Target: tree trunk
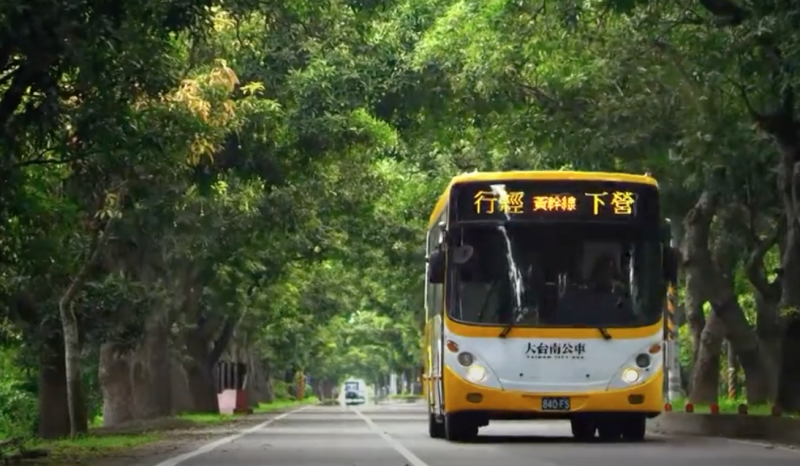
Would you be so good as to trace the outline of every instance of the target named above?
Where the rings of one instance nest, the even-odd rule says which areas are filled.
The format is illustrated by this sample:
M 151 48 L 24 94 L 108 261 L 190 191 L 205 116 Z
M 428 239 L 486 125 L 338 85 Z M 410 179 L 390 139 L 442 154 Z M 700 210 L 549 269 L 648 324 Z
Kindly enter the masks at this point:
M 192 397 L 192 412 L 213 413 L 219 413 L 218 395 L 214 375 L 213 366 L 207 363 L 206 359 L 202 357 L 192 357 L 192 361 L 188 363 L 186 369 L 189 387 Z
M 702 293 L 702 276 L 697 273 L 691 268 L 687 267 L 684 273 L 686 286 L 685 298 L 684 298 L 686 313 L 686 317 L 689 327 L 693 348 L 692 354 L 693 368 L 696 363 L 701 345 L 702 333 L 706 325 L 706 321 L 703 308 L 706 300 Z
M 252 396 L 255 403 L 257 404 L 265 402 L 265 392 L 267 385 L 267 381 L 265 376 L 264 365 L 260 357 L 257 356 L 258 352 L 255 352 L 253 356 L 250 357 L 251 365 L 248 379 L 253 392 Z
M 707 247 L 707 230 L 710 226 L 711 219 L 702 219 L 700 223 L 690 220 L 689 215 L 695 211 L 690 211 L 684 220 L 684 240 L 681 244 L 683 273 L 686 287 L 685 299 L 686 319 L 688 323 L 692 342 L 692 364 L 690 369 L 691 377 L 687 378 L 688 382 L 687 392 L 690 399 L 696 398 L 707 399 L 712 391 L 707 381 L 713 378 L 710 374 L 704 374 L 699 371 L 708 371 L 713 359 L 712 351 L 702 351 L 703 343 L 703 334 L 706 327 L 706 320 L 704 310 L 704 305 L 707 300 L 703 283 L 704 278 L 700 270 L 695 263 L 696 248 Z M 701 352 L 704 358 L 704 364 L 699 364 Z M 713 334 L 713 333 L 705 337 L 707 342 Z M 720 325 L 715 323 L 713 330 Z M 697 384 L 701 385 L 696 388 Z
M 81 418 L 86 416 L 81 413 L 82 407 L 82 385 L 80 361 L 81 352 L 77 319 L 70 305 L 62 299 L 59 304 L 59 308 L 62 325 L 65 361 L 65 379 L 67 400 L 66 402 L 70 420 L 70 435 L 75 436 L 88 431 L 88 423 L 80 423 Z
M 147 318 L 145 326 L 145 337 L 131 357 L 132 369 L 132 381 L 134 405 L 134 412 L 137 419 L 149 419 L 170 416 L 172 412 L 171 360 L 172 356 L 169 346 L 169 323 L 167 313 L 161 309 L 155 309 Z
M 41 438 L 50 439 L 65 437 L 70 435 L 70 418 L 67 406 L 66 379 L 63 353 L 59 341 L 55 346 L 59 347 L 57 352 L 51 352 L 54 348 L 44 348 L 40 361 L 41 366 L 39 370 L 38 385 L 39 419 L 38 433 Z
M 264 359 L 262 364 L 264 381 L 265 382 L 262 393 L 261 401 L 264 403 L 271 403 L 275 401 L 274 391 L 272 381 L 273 383 L 273 373 L 271 361 L 267 359 Z
M 779 240 L 781 233 L 780 227 L 767 240 L 759 240 L 754 232 L 750 247 L 751 251 L 745 267 L 745 273 L 754 289 L 754 297 L 756 312 L 756 331 L 762 353 L 762 358 L 766 373 L 769 389 L 768 400 L 775 400 L 777 396 L 781 358 L 780 348 L 783 337 L 783 326 L 779 313 L 779 309 L 782 293 L 780 278 L 769 282 L 764 265 L 764 258 L 766 254 L 776 243 L 782 244 Z
M 794 314 L 787 319 L 786 330 L 783 340 L 779 382 L 777 396 L 777 404 L 783 409 L 790 412 L 800 412 L 800 316 Z
M 88 257 L 59 300 L 58 305 L 59 313 L 62 326 L 62 334 L 64 347 L 67 406 L 70 419 L 70 435 L 74 436 L 88 431 L 82 385 L 80 361 L 81 355 L 80 335 L 79 324 L 73 308 L 73 300 L 88 278 L 90 269 L 98 260 L 106 238 L 108 230 L 112 222 L 109 219 L 103 231 L 97 230 L 92 239 L 88 252 Z
M 786 230 L 786 235 L 782 250 L 780 279 L 781 289 L 781 308 L 796 312 L 800 311 L 800 247 L 800 181 L 800 128 L 795 117 L 796 107 L 795 89 L 791 86 L 783 86 L 781 105 L 768 114 L 762 114 L 753 109 L 745 98 L 751 115 L 760 128 L 774 139 L 781 154 L 781 159 L 778 169 L 777 191 L 780 196 Z M 800 410 L 800 390 L 797 389 L 800 382 L 789 382 L 800 377 L 784 371 L 800 367 L 800 353 L 796 351 L 786 351 L 787 347 L 793 348 L 800 347 L 800 335 L 790 332 L 786 332 L 783 345 L 778 402 L 786 410 Z
M 767 382 L 769 386 L 769 393 L 767 398 L 771 401 L 777 400 L 780 381 L 780 369 L 782 364 L 783 356 L 781 349 L 784 342 L 783 325 L 777 311 L 778 303 L 766 298 L 755 290 L 755 304 L 757 319 L 756 330 L 762 352 L 762 359 L 767 377 Z
M 186 344 L 189 360 L 186 365 L 186 371 L 193 403 L 192 412 L 219 413 L 218 395 L 214 373 L 214 368 L 219 358 L 213 358 L 210 351 L 211 342 L 206 339 L 206 336 L 202 329 L 198 328 L 188 332 L 186 336 Z
M 800 193 L 798 188 L 800 184 L 800 142 L 795 122 L 793 134 L 776 135 L 783 155 L 781 175 L 779 179 L 779 188 L 782 195 L 787 232 L 781 263 L 783 272 L 780 276 L 781 290 L 781 308 L 790 310 L 791 314 L 785 319 L 784 326 L 778 394 L 778 404 L 787 411 L 800 411 L 800 350 L 800 330 L 797 321 L 800 310 L 800 251 Z
M 700 403 L 709 404 L 718 402 L 719 373 L 721 350 L 725 334 L 725 326 L 723 320 L 711 312 L 701 336 L 698 354 L 693 368 L 691 390 L 689 398 L 692 403 Z
M 134 402 L 133 390 L 131 382 L 131 367 L 127 356 L 118 353 L 115 343 L 103 343 L 100 348 L 98 376 L 103 398 L 103 426 L 110 427 L 131 421 L 135 419 L 133 408 Z
M 193 410 L 193 402 L 188 379 L 184 364 L 179 355 L 173 354 L 171 365 L 172 395 L 172 414 L 175 415 Z
M 219 413 L 219 408 L 216 384 L 214 376 L 214 368 L 231 341 L 237 321 L 234 317 L 228 316 L 220 328 L 209 328 L 210 324 L 203 318 L 194 329 L 186 331 L 185 338 L 187 352 L 191 360 L 187 365 L 187 374 L 193 398 L 194 410 L 198 412 Z M 215 333 L 220 334 L 215 341 L 212 336 Z
M 256 408 L 260 402 L 259 397 L 259 386 L 260 382 L 259 378 L 261 374 L 257 372 L 258 361 L 253 356 L 253 351 L 251 350 L 246 351 L 243 359 L 246 361 L 247 370 L 245 376 L 245 383 L 244 388 L 247 394 L 248 404 L 250 408 Z
M 769 393 L 768 378 L 763 366 L 758 341 L 739 304 L 734 290 L 729 281 L 719 270 L 712 259 L 709 247 L 709 229 L 719 203 L 719 196 L 708 188 L 701 195 L 697 203 L 690 211 L 684 221 L 686 235 L 685 239 L 684 258 L 685 266 L 703 278 L 702 294 L 707 298 L 712 307 L 712 312 L 722 320 L 727 330 L 727 335 L 742 366 L 746 381 L 748 402 L 752 404 L 764 404 Z
M 749 404 L 764 404 L 768 402 L 770 391 L 769 376 L 764 366 L 757 338 L 748 323 L 740 306 L 734 297 L 730 297 L 726 300 L 720 302 L 715 306 L 712 300 L 713 309 L 726 323 L 729 339 L 745 374 L 745 385 L 747 393 L 747 400 Z

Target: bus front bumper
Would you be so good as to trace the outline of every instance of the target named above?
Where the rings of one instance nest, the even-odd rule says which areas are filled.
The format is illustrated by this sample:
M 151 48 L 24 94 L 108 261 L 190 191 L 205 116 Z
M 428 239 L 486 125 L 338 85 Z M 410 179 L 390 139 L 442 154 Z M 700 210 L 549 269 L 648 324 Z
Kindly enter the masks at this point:
M 663 370 L 643 383 L 625 389 L 617 390 L 570 393 L 552 393 L 509 391 L 478 386 L 463 379 L 450 368 L 444 367 L 443 375 L 444 389 L 444 404 L 446 412 L 476 411 L 484 413 L 491 419 L 569 419 L 579 414 L 602 413 L 640 413 L 653 418 L 662 412 L 664 406 L 663 391 Z M 543 397 L 569 397 L 571 406 L 570 411 L 545 411 L 541 409 Z

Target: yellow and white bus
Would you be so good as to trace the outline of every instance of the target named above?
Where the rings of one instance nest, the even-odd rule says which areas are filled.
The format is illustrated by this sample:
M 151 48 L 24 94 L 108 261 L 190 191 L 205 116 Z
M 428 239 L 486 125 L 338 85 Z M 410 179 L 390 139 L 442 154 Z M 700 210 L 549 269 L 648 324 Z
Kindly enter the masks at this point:
M 432 437 L 458 441 L 469 440 L 493 419 L 570 419 L 575 438 L 644 439 L 646 418 L 658 416 L 663 408 L 663 373 L 664 307 L 668 281 L 677 273 L 676 251 L 669 246 L 669 229 L 660 212 L 658 184 L 652 177 L 618 173 L 550 171 L 519 171 L 463 174 L 454 178 L 441 196 L 431 216 L 427 234 L 425 361 L 423 384 L 429 407 L 429 432 Z

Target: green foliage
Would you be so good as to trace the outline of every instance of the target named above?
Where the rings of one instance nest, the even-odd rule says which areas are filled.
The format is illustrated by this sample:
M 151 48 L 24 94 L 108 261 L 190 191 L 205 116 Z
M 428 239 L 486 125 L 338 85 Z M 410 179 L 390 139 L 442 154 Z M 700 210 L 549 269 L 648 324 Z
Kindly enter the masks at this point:
M 5 348 L 0 351 L 0 438 L 7 437 L 28 437 L 34 433 L 37 420 L 37 405 L 35 394 L 26 389 L 26 374 L 16 366 L 16 350 Z
M 281 400 L 288 399 L 292 398 L 289 389 L 287 382 L 280 380 L 275 380 L 272 384 L 273 393 L 276 400 Z
M 417 372 L 422 315 L 425 225 L 438 195 L 451 177 L 467 170 L 578 169 L 653 172 L 662 185 L 664 214 L 679 222 L 706 188 L 721 191 L 728 216 L 714 221 L 712 248 L 728 250 L 734 291 L 752 327 L 759 311 L 742 264 L 758 243 L 775 230 L 787 210 L 777 184 L 783 145 L 772 142 L 781 135 L 764 118 L 796 84 L 797 44 L 795 8 L 774 2 L 732 13 L 674 3 L 629 0 L 541 2 L 450 0 L 402 0 L 382 2 L 129 2 L 113 9 L 90 0 L 75 4 L 49 0 L 32 5 L 5 7 L 0 38 L 5 80 L 0 85 L 0 171 L 5 185 L 0 197 L 0 289 L 3 339 L 21 352 L 19 365 L 32 370 L 63 358 L 58 303 L 73 283 L 79 286 L 71 304 L 80 324 L 85 392 L 92 415 L 100 408 L 99 349 L 109 343 L 123 355 L 138 351 L 156 315 L 170 330 L 170 351 L 194 363 L 212 359 L 216 342 L 237 357 L 247 350 L 269 365 L 277 398 L 291 395 L 280 374 L 304 370 L 316 380 L 334 383 L 353 375 L 377 384 L 391 372 Z M 762 272 L 772 280 L 780 262 L 775 246 L 768 251 Z M 682 361 L 691 359 L 685 344 Z

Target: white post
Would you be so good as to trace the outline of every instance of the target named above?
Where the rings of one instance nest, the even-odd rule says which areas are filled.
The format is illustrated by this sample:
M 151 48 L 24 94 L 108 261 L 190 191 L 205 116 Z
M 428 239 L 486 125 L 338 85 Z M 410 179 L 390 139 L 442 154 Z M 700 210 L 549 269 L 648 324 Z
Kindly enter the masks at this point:
M 671 292 L 668 293 L 668 316 L 669 322 L 668 331 L 671 335 L 671 338 L 667 345 L 667 396 L 670 403 L 674 402 L 682 396 L 682 386 L 679 354 L 680 354 L 679 331 L 675 318 L 676 304 L 675 288 L 670 286 Z M 675 240 L 671 237 L 670 246 L 675 248 Z

